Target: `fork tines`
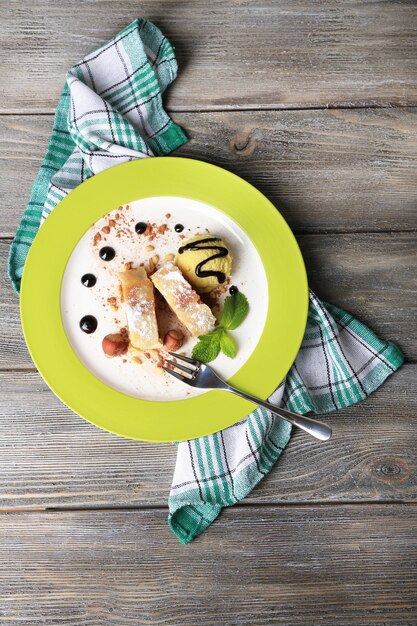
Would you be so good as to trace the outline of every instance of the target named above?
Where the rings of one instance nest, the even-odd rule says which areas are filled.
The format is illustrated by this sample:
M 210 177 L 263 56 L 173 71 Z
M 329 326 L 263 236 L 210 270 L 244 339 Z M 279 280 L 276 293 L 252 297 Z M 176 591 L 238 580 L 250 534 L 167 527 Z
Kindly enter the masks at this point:
M 188 374 L 189 375 L 185 376 L 174 369 L 163 366 L 164 371 L 185 383 L 191 383 L 198 372 L 200 364 L 199 362 L 189 357 L 184 356 L 173 352 L 168 353 L 175 358 L 197 367 L 187 367 L 177 362 L 170 360 L 166 360 L 166 363 L 170 365 L 170 366 Z
M 169 352 L 170 355 L 176 358 L 184 361 L 193 365 L 198 366 L 200 365 L 200 362 L 192 358 L 173 352 Z
M 192 380 L 191 378 L 184 376 L 173 370 L 168 368 L 169 367 L 162 366 L 162 369 L 170 375 L 174 377 L 183 382 L 187 382 L 186 383 Z
M 179 363 L 175 362 L 171 360 L 166 360 L 165 362 L 170 365 L 188 374 L 193 375 L 194 375 L 195 371 L 195 370 L 185 366 Z

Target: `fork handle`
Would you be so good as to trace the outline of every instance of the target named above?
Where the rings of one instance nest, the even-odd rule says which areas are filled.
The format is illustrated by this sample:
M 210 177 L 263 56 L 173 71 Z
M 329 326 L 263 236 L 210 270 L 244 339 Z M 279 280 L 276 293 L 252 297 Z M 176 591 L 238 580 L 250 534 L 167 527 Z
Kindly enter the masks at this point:
M 326 424 L 311 418 L 293 413 L 264 401 L 262 401 L 246 393 L 227 385 L 227 390 L 253 403 L 261 406 L 268 410 L 272 413 L 280 417 L 308 433 L 314 437 L 322 441 L 326 441 L 330 439 L 332 435 L 332 429 Z

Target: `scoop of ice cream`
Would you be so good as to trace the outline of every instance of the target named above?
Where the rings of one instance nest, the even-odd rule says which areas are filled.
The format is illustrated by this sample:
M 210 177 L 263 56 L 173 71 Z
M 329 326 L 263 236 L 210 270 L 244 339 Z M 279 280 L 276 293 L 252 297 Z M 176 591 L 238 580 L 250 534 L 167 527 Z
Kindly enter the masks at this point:
M 231 276 L 232 262 L 232 257 L 227 243 L 223 240 L 209 234 L 198 235 L 184 242 L 178 251 L 176 258 L 176 264 L 179 268 L 184 276 L 197 292 L 206 294 L 225 282 Z

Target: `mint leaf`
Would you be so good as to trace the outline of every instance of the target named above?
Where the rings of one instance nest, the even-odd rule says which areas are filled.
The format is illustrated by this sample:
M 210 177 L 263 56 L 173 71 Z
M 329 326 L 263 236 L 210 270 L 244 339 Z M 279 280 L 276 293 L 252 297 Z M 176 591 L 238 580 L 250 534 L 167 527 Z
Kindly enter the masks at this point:
M 221 335 L 216 328 L 216 330 L 209 334 L 200 336 L 198 343 L 194 347 L 192 351 L 192 357 L 195 359 L 204 363 L 207 363 L 215 359 L 218 355 L 220 351 L 220 339 Z
M 248 314 L 249 306 L 248 301 L 245 295 L 239 291 L 234 294 L 226 298 L 220 322 L 221 326 L 227 329 L 232 330 L 236 329 L 244 320 Z
M 225 331 L 220 335 L 220 345 L 222 352 L 228 357 L 233 359 L 236 355 L 237 351 L 237 347 L 234 339 Z
M 237 353 L 237 347 L 234 339 L 228 334 L 226 329 L 233 330 L 237 328 L 244 320 L 248 314 L 249 306 L 246 296 L 240 292 L 237 292 L 226 298 L 219 326 L 208 334 L 199 336 L 199 340 L 192 350 L 192 357 L 195 359 L 204 363 L 208 363 L 216 358 L 221 350 L 224 354 L 230 358 L 234 358 Z

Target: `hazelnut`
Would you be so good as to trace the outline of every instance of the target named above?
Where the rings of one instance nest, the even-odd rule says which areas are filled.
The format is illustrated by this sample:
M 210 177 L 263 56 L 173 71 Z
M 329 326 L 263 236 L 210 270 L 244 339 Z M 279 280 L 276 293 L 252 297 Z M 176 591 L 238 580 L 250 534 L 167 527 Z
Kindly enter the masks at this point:
M 164 339 L 164 348 L 168 351 L 174 352 L 181 348 L 184 339 L 184 335 L 179 331 L 175 329 L 172 329 L 167 332 Z
M 126 353 L 129 345 L 129 340 L 126 334 L 118 333 L 114 333 L 108 335 L 104 337 L 102 343 L 102 347 L 103 351 L 107 357 L 112 357 L 119 356 Z

